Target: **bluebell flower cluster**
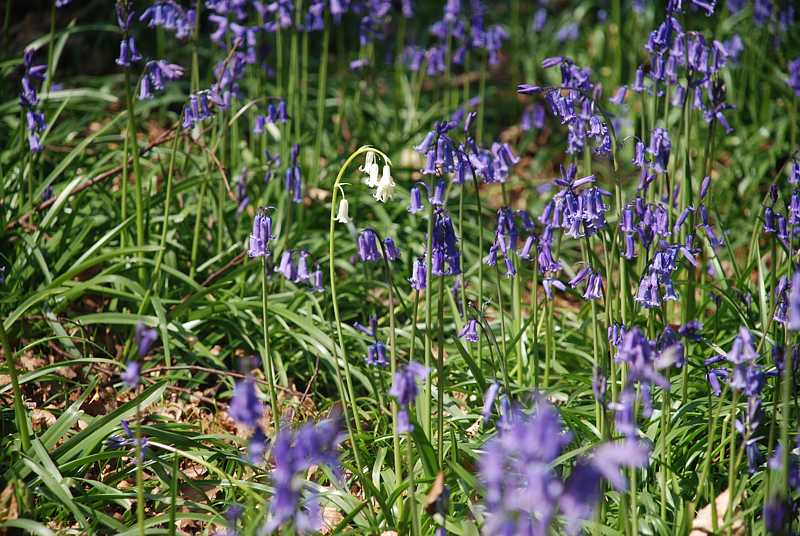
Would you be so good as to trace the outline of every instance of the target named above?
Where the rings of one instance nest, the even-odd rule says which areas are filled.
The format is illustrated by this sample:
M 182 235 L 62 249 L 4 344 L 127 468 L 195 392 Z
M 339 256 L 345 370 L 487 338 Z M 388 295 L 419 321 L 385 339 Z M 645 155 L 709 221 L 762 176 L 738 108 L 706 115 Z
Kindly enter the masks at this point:
M 315 466 L 327 466 L 338 476 L 341 472 L 339 461 L 339 445 L 344 438 L 337 420 L 331 419 L 314 424 L 308 423 L 295 432 L 287 428 L 282 429 L 277 435 L 272 448 L 272 455 L 275 465 L 271 477 L 274 493 L 269 505 L 270 516 L 262 529 L 268 534 L 279 531 L 282 527 L 294 529 L 292 533 L 303 534 L 319 531 L 322 521 L 321 511 L 316 493 L 307 480 L 308 470 Z
M 283 251 L 276 272 L 280 273 L 286 280 L 296 284 L 308 284 L 313 292 L 324 292 L 322 269 L 317 261 L 312 268 L 310 257 L 310 253 L 304 250 L 298 250 L 288 249 Z
M 153 91 L 163 91 L 165 88 L 165 81 L 173 81 L 181 78 L 184 74 L 184 69 L 178 65 L 169 63 L 164 60 L 147 61 L 140 83 L 138 97 L 141 100 L 147 100 L 153 98 Z
M 271 255 L 268 246 L 269 242 L 274 239 L 272 218 L 262 210 L 254 218 L 252 231 L 250 236 L 248 256 L 252 257 L 267 257 Z
M 365 326 L 357 322 L 352 325 L 356 330 L 373 340 L 368 346 L 367 351 L 367 355 L 364 362 L 369 366 L 381 368 L 386 368 L 389 364 L 386 353 L 386 347 L 384 343 L 378 339 L 377 326 L 377 316 L 371 315 L 369 319 L 369 327 Z
M 267 107 L 267 114 L 260 114 L 256 116 L 253 132 L 259 134 L 264 132 L 267 124 L 283 124 L 289 121 L 289 117 L 287 111 L 285 100 L 279 99 L 276 107 L 275 103 L 269 103 Z
M 429 30 L 434 42 L 426 48 L 416 45 L 409 46 L 402 53 L 403 62 L 411 71 L 416 72 L 425 64 L 427 76 L 438 76 L 448 71 L 447 60 L 448 41 L 454 49 L 450 59 L 452 63 L 449 67 L 451 72 L 454 66 L 464 65 L 468 54 L 480 51 L 485 54 L 488 65 L 498 65 L 500 58 L 500 52 L 503 42 L 508 39 L 508 33 L 502 25 L 487 25 L 485 19 L 488 8 L 482 0 L 470 0 L 467 6 L 463 6 L 460 0 L 445 1 L 442 18 L 432 24 Z
M 195 24 L 195 9 L 185 9 L 173 0 L 159 0 L 147 8 L 138 19 L 142 22 L 146 22 L 150 28 L 160 27 L 173 32 L 178 39 L 186 39 L 192 34 Z
M 33 153 L 41 152 L 43 148 L 41 144 L 40 135 L 47 127 L 44 114 L 38 110 L 39 99 L 37 89 L 37 81 L 42 81 L 46 77 L 47 65 L 35 65 L 33 61 L 34 49 L 26 49 L 23 56 L 24 73 L 21 82 L 21 90 L 19 94 L 20 105 L 25 112 L 27 137 L 29 149 Z
M 611 196 L 609 192 L 594 185 L 595 179 L 594 174 L 577 179 L 577 167 L 571 163 L 566 169 L 561 168 L 561 176 L 553 182 L 561 188 L 547 204 L 539 219 L 542 224 L 552 229 L 563 229 L 566 236 L 573 238 L 581 238 L 585 236 L 593 236 L 605 227 L 607 207 L 603 198 Z
M 259 397 L 255 382 L 250 375 L 236 383 L 228 412 L 231 418 L 238 424 L 254 430 L 248 442 L 248 458 L 252 464 L 261 462 L 267 447 L 267 439 L 260 422 L 264 415 L 264 407 Z M 271 409 L 276 412 L 276 407 Z
M 663 390 L 670 390 L 670 384 L 660 371 L 672 366 L 683 365 L 685 358 L 685 346 L 681 338 L 694 336 L 696 325 L 683 328 L 676 334 L 669 327 L 654 341 L 649 340 L 638 327 L 628 328 L 617 324 L 608 327 L 608 340 L 616 350 L 614 358 L 617 363 L 626 363 L 629 372 L 618 402 L 608 403 L 608 407 L 614 411 L 617 430 L 630 440 L 638 436 L 635 406 L 640 400 L 643 410 L 638 414 L 647 419 L 652 415 L 652 389 L 657 386 Z
M 659 27 L 651 33 L 645 47 L 650 56 L 650 70 L 647 74 L 643 65 L 638 68 L 632 89 L 637 92 L 647 91 L 661 96 L 667 87 L 673 88 L 672 105 L 683 106 L 690 97 L 692 108 L 701 111 L 707 123 L 717 121 L 728 134 L 733 131 L 723 112 L 733 106 L 725 102 L 725 87 L 718 79 L 718 75 L 736 53 L 736 49 L 730 49 L 723 43 L 716 40 L 709 44 L 702 33 L 684 30 L 677 18 L 683 10 L 682 2 L 674 1 L 668 3 L 666 17 Z M 710 7 L 709 12 L 713 12 L 713 3 L 702 3 Z M 646 75 L 650 82 L 646 85 Z
M 293 203 L 302 203 L 303 197 L 302 191 L 303 187 L 302 180 L 302 175 L 298 161 L 298 159 L 300 148 L 299 144 L 294 144 L 290 153 L 290 162 L 285 173 L 285 188 L 287 193 L 291 193 Z
M 555 461 L 572 439 L 571 434 L 563 430 L 561 419 L 555 407 L 541 398 L 530 415 L 518 407 L 506 405 L 506 414 L 498 425 L 498 434 L 487 442 L 479 462 L 479 477 L 485 488 L 485 534 L 548 534 L 558 511 L 567 519 L 566 532 L 571 535 L 579 534 L 584 521 L 589 520 L 601 495 L 600 491 L 602 482 L 607 480 L 617 491 L 624 491 L 627 487 L 621 468 L 646 466 L 649 460 L 650 449 L 647 444 L 631 440 L 620 443 L 608 443 L 598 446 L 590 456 L 579 460 L 568 478 L 564 481 L 554 467 Z
M 129 33 L 131 24 L 135 16 L 135 13 L 132 8 L 132 4 L 130 0 L 118 0 L 116 4 L 116 14 L 118 27 L 122 31 L 123 35 L 120 45 L 120 51 L 116 63 L 121 67 L 128 69 L 134 64 L 142 60 L 142 56 L 138 51 L 134 37 Z
M 589 141 L 596 154 L 610 154 L 612 147 L 611 133 L 605 119 L 598 109 L 597 101 L 601 90 L 600 86 L 591 81 L 591 72 L 576 65 L 571 58 L 563 56 L 546 58 L 542 63 L 545 68 L 560 67 L 561 85 L 555 88 L 545 88 L 528 84 L 518 85 L 518 92 L 522 94 L 532 94 L 543 93 L 552 113 L 568 129 L 566 153 L 571 154 L 580 154 Z
M 434 214 L 433 231 L 431 243 L 432 259 L 432 266 L 431 273 L 437 276 L 456 275 L 461 273 L 461 254 L 458 248 L 456 235 L 450 215 L 444 209 L 438 209 Z

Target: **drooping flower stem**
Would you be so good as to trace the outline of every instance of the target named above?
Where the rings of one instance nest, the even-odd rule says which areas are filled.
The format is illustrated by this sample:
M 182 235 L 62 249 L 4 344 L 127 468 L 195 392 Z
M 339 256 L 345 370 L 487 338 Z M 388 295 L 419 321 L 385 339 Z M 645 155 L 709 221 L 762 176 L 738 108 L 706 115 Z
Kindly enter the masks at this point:
M 15 353 L 12 348 L 2 319 L 0 319 L 0 342 L 2 346 L 6 362 L 9 377 L 11 381 L 14 403 L 15 418 L 20 439 L 22 450 L 26 451 L 30 449 L 31 445 L 26 413 L 22 392 L 19 384 Z
M 135 103 L 131 83 L 130 71 L 126 68 L 125 73 L 125 80 L 128 122 L 127 130 L 128 146 L 133 158 L 133 167 L 135 183 L 135 204 L 136 214 L 135 218 L 136 232 L 136 245 L 140 248 L 144 247 L 145 239 L 144 212 L 142 179 L 140 167 L 138 143 L 136 137 L 135 112 Z M 146 273 L 145 266 L 141 263 L 138 272 L 139 278 L 139 282 L 142 283 L 146 281 Z M 123 164 L 127 167 L 127 161 Z
M 437 443 L 438 467 L 443 471 L 444 447 L 444 395 L 447 385 L 447 381 L 444 364 L 444 276 L 439 276 L 438 298 L 437 302 L 438 312 L 437 371 L 437 425 L 438 431 Z
M 434 209 L 433 205 L 429 203 L 427 227 L 425 259 L 426 265 L 425 310 L 424 362 L 426 369 L 430 370 L 432 359 L 432 295 L 431 291 L 432 281 L 432 244 Z M 429 375 L 425 380 L 426 384 L 426 394 L 424 399 L 422 419 L 424 419 L 423 426 L 429 439 L 432 439 L 432 381 Z M 434 184 L 432 178 L 429 184 L 429 192 L 433 191 Z
M 338 196 L 341 186 L 340 184 L 345 172 L 349 166 L 357 157 L 370 151 L 377 153 L 389 162 L 388 156 L 369 146 L 362 146 L 350 155 L 341 167 L 332 186 L 331 201 L 331 209 L 329 223 L 329 269 L 331 297 L 336 325 L 337 336 L 342 355 L 343 368 L 357 433 L 361 435 L 362 429 L 353 387 L 351 374 L 343 334 L 336 288 L 335 255 L 335 236 L 336 214 L 338 206 Z M 352 446 L 356 449 L 355 441 Z

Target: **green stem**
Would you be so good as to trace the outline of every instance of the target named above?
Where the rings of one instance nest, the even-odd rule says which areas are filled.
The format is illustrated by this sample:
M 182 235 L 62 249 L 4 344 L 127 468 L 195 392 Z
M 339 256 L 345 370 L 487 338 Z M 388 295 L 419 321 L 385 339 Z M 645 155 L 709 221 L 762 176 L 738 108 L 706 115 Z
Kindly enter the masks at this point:
M 268 314 L 267 268 L 266 256 L 262 256 L 261 261 L 261 279 L 262 301 L 262 321 L 263 327 L 262 331 L 263 335 L 264 350 L 265 354 L 262 360 L 262 364 L 267 381 L 272 413 L 274 430 L 277 435 L 280 428 L 280 409 L 278 403 L 275 386 L 274 367 L 270 345 Z
M 396 345 L 396 326 L 393 277 L 391 267 L 387 257 L 383 242 L 380 242 L 383 255 L 384 271 L 389 294 L 389 315 L 390 329 L 389 340 L 390 362 L 390 371 L 393 378 L 397 370 Z M 397 402 L 392 396 L 391 409 L 393 421 L 393 450 L 396 478 L 397 482 L 402 482 L 402 459 L 400 442 L 400 438 L 397 430 L 398 426 L 398 414 L 399 410 Z
M 414 458 L 412 440 L 410 433 L 406 442 L 406 451 L 408 468 L 409 488 L 409 507 L 411 512 L 412 522 L 412 534 L 415 536 L 421 536 L 421 531 L 419 514 L 416 502 L 416 487 L 414 473 Z
M 136 214 L 135 218 L 136 228 L 136 245 L 140 248 L 144 248 L 145 238 L 144 212 L 142 179 L 139 158 L 139 154 L 138 143 L 136 139 L 135 110 L 135 103 L 132 90 L 130 72 L 126 68 L 125 75 L 126 94 L 128 113 L 128 121 L 127 136 L 129 139 L 129 148 L 133 157 L 133 167 L 135 179 L 135 202 Z M 144 264 L 140 264 L 138 272 L 140 284 L 146 282 L 146 272 Z
M 141 407 L 137 406 L 137 422 L 135 430 L 136 482 L 137 506 L 137 526 L 139 536 L 145 536 L 145 507 L 144 482 L 143 463 L 144 465 L 142 446 L 141 419 L 140 408 Z
M 433 205 L 429 203 L 426 246 L 425 256 L 426 268 L 425 307 L 425 328 L 424 351 L 424 364 L 427 370 L 431 370 L 432 354 L 432 294 L 431 290 L 432 280 L 432 241 L 434 209 Z M 432 439 L 432 381 L 429 375 L 425 380 L 426 384 L 426 394 L 422 418 L 424 419 L 423 426 L 429 439 Z M 429 191 L 433 191 L 433 179 L 429 184 Z
M 47 71 L 45 83 L 45 93 L 49 94 L 52 86 L 53 72 L 54 67 L 53 62 L 54 57 L 55 39 L 56 13 L 57 9 L 54 0 L 51 5 L 50 24 L 50 30 L 48 46 L 48 52 Z
M 440 470 L 443 470 L 444 448 L 444 395 L 446 388 L 447 381 L 444 364 L 444 276 L 439 276 L 438 301 L 438 341 L 437 370 L 437 415 L 438 435 L 437 439 L 438 453 L 438 465 Z
M 31 445 L 26 413 L 23 397 L 20 387 L 16 362 L 16 357 L 11 345 L 2 319 L 0 319 L 0 337 L 8 371 L 11 381 L 14 400 L 15 417 L 19 433 L 22 450 L 26 451 L 30 449 Z

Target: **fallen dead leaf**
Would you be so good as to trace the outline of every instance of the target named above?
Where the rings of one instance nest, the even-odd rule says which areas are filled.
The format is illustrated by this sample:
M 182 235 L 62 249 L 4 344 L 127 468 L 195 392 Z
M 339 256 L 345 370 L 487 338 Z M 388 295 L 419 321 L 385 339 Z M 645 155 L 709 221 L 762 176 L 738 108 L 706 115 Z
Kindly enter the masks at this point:
M 712 509 L 711 502 L 697 513 L 692 525 L 692 530 L 688 536 L 704 536 L 714 534 L 713 528 Z M 718 527 L 723 525 L 726 512 L 729 500 L 729 491 L 725 490 L 715 498 Z M 733 532 L 734 536 L 744 536 L 745 533 L 740 513 L 735 511 L 735 517 L 733 525 Z
M 34 431 L 38 431 L 51 426 L 56 422 L 57 418 L 49 411 L 42 409 L 34 409 L 31 413 L 31 421 Z

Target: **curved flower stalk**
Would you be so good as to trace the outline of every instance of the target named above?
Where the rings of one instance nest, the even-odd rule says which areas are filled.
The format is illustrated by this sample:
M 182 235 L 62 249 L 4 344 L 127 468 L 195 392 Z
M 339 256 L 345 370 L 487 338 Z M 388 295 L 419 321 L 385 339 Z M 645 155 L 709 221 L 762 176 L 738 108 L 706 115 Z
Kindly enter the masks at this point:
M 339 196 L 341 192 L 341 203 L 347 203 L 344 191 L 342 180 L 346 171 L 353 161 L 361 155 L 365 155 L 365 164 L 361 169 L 369 174 L 369 185 L 378 174 L 375 170 L 379 166 L 376 159 L 377 155 L 384 161 L 384 171 L 382 178 L 377 181 L 375 197 L 379 200 L 390 198 L 394 185 L 390 173 L 391 162 L 387 155 L 379 150 L 366 145 L 359 148 L 348 157 L 340 168 L 332 187 L 329 235 L 329 265 L 330 287 L 338 341 L 342 360 L 349 401 L 343 400 L 345 418 L 350 432 L 350 437 L 359 472 L 362 468 L 356 442 L 349 425 L 347 414 L 347 408 L 351 406 L 356 430 L 359 435 L 363 432 L 355 396 L 349 362 L 342 329 L 342 324 L 337 297 L 335 265 L 335 228 L 337 221 L 349 221 L 346 204 L 344 211 L 340 214 L 336 214 L 339 210 Z M 383 181 L 383 190 L 379 190 L 381 181 Z

